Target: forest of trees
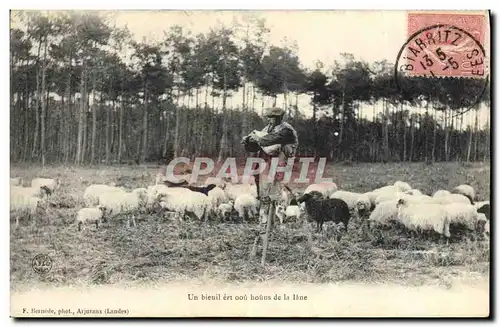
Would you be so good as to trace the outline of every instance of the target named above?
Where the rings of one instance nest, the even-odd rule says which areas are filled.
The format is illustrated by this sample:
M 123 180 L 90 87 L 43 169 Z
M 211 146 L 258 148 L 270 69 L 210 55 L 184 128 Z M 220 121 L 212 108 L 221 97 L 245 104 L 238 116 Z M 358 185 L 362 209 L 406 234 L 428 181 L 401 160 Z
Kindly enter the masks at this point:
M 469 103 L 477 96 L 481 80 L 443 79 L 431 83 L 425 78 L 404 80 L 406 87 L 400 90 L 395 83 L 393 63 L 385 61 L 368 63 L 343 52 L 339 61 L 328 63 L 331 73 L 305 69 L 299 60 L 295 46 L 267 44 L 265 36 L 269 31 L 264 20 L 248 17 L 239 22 L 238 29 L 246 32 L 236 37 L 236 26 L 219 26 L 196 36 L 184 27 L 175 26 L 163 32 L 165 37 L 159 42 L 136 42 L 127 28 L 119 28 L 104 16 L 73 12 L 46 15 L 34 12 L 25 12 L 16 15 L 21 27 L 10 27 L 11 108 L 10 135 L 11 162 L 26 162 L 80 164 L 169 161 L 176 156 L 206 156 L 221 160 L 228 156 L 243 156 L 244 152 L 239 140 L 253 129 L 264 127 L 260 114 L 265 102 L 258 99 L 283 97 L 288 121 L 296 128 L 300 138 L 299 156 L 324 156 L 333 161 L 385 162 L 390 161 L 473 161 L 490 159 L 490 122 L 481 127 L 478 121 L 479 104 L 490 106 L 489 85 L 478 103 L 469 108 Z M 314 109 L 312 117 L 305 117 L 298 103 L 298 95 L 308 95 Z M 462 111 L 475 110 L 475 122 L 470 125 L 464 124 Z M 372 107 L 375 119 L 368 121 L 362 111 Z M 240 103 L 229 100 L 238 89 L 243 95 Z M 375 103 L 382 103 L 383 112 L 375 114 Z

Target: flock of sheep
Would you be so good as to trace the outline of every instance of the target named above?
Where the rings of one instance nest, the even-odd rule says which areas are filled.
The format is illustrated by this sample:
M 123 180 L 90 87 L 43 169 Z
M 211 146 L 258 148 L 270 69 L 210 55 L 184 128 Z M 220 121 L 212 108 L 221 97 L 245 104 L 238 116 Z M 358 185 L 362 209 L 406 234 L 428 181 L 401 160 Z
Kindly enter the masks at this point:
M 470 185 L 460 185 L 449 191 L 439 189 L 432 196 L 423 194 L 405 182 L 398 181 L 392 185 L 385 186 L 366 193 L 357 193 L 339 189 L 334 182 L 326 182 L 309 185 L 304 192 L 294 192 L 288 187 L 283 187 L 281 198 L 276 207 L 276 215 L 281 225 L 291 221 L 316 221 L 317 231 L 321 231 L 324 221 L 331 221 L 345 230 L 352 219 L 358 219 L 373 228 L 398 224 L 414 234 L 433 230 L 447 239 L 451 237 L 450 226 L 460 225 L 471 231 L 482 234 L 489 234 L 490 207 L 489 201 L 476 202 L 475 190 Z M 181 221 L 187 216 L 203 221 L 216 218 L 226 221 L 236 214 L 245 221 L 254 221 L 260 217 L 262 223 L 268 218 L 257 198 L 256 186 L 250 183 L 232 183 L 216 178 L 208 177 L 203 186 L 170 187 L 164 184 L 157 175 L 156 184 L 129 191 L 121 187 L 102 184 L 92 184 L 83 191 L 83 207 L 76 214 L 75 221 L 79 230 L 88 223 L 95 224 L 98 229 L 99 224 L 120 215 L 126 215 L 127 226 L 136 225 L 135 216 L 138 213 L 162 212 L 166 215 L 172 215 Z M 60 181 L 48 178 L 34 178 L 30 187 L 23 187 L 22 177 L 11 178 L 11 212 L 20 211 L 33 218 L 41 204 L 60 189 Z M 16 226 L 20 223 L 16 215 Z

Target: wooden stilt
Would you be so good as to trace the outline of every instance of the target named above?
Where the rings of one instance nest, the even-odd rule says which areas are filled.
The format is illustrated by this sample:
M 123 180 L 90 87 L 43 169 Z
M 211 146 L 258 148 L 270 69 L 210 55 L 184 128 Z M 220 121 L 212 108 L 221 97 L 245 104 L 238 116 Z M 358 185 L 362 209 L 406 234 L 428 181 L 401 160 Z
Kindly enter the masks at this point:
M 274 211 L 275 205 L 275 201 L 271 201 L 269 208 L 267 223 L 266 227 L 266 231 L 263 238 L 263 249 L 262 254 L 261 265 L 265 265 L 268 247 L 269 243 L 269 239 L 274 216 L 275 212 Z

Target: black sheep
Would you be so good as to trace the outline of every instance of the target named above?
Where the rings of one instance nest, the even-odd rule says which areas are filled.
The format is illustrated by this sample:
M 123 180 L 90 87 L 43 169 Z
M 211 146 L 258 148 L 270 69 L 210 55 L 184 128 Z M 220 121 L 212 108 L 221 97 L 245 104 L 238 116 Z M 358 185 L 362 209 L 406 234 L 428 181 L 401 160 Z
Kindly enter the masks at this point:
M 484 204 L 484 205 L 480 207 L 477 211 L 478 213 L 482 213 L 485 214 L 486 217 L 489 221 L 490 219 L 490 204 Z
M 347 230 L 350 214 L 348 206 L 345 201 L 338 199 L 323 198 L 322 193 L 315 191 L 311 191 L 311 192 L 304 194 L 296 200 L 299 203 L 305 202 L 306 211 L 309 217 L 316 221 L 317 225 L 317 232 L 321 231 L 324 221 L 332 221 L 337 224 L 337 223 L 342 222 Z
M 203 194 L 208 195 L 208 191 L 209 192 L 215 188 L 217 186 L 214 184 L 210 184 L 202 187 L 190 186 L 185 187 L 191 190 L 191 191 L 203 193 Z

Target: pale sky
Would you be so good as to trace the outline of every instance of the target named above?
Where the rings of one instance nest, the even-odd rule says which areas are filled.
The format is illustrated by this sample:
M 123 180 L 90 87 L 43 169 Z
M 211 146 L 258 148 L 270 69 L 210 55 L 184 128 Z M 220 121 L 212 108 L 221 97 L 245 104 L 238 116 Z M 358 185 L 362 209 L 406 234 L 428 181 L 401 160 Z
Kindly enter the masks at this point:
M 114 13 L 117 25 L 128 26 L 137 41 L 141 41 L 143 37 L 152 40 L 163 38 L 163 31 L 167 31 L 170 27 L 177 24 L 189 28 L 194 34 L 207 31 L 211 27 L 216 27 L 219 21 L 230 27 L 234 19 L 241 21 L 245 13 L 252 13 L 265 20 L 270 30 L 269 43 L 278 45 L 286 37 L 291 41 L 296 41 L 298 46 L 298 54 L 303 65 L 309 68 L 314 68 L 317 59 L 328 65 L 339 57 L 339 53 L 344 52 L 352 53 L 356 57 L 371 62 L 384 59 L 394 62 L 400 48 L 405 43 L 406 27 L 406 17 L 404 11 L 123 11 Z

